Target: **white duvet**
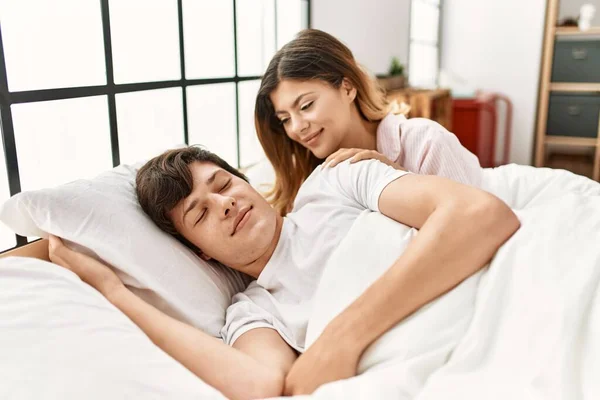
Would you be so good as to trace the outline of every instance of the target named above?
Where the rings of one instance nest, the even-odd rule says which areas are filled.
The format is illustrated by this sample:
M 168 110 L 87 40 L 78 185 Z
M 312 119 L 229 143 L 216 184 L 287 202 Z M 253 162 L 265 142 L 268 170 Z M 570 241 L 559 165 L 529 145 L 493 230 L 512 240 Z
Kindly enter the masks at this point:
M 366 351 L 359 366 L 360 375 L 354 378 L 325 385 L 308 398 L 329 399 L 525 399 L 600 399 L 600 184 L 567 172 L 510 165 L 486 172 L 486 187 L 515 208 L 522 223 L 521 229 L 502 247 L 488 266 L 445 295 L 428 304 L 384 335 Z M 417 232 L 376 213 L 364 212 L 329 261 L 317 293 L 315 313 L 309 323 L 307 345 L 315 340 L 326 324 L 358 296 L 392 264 Z

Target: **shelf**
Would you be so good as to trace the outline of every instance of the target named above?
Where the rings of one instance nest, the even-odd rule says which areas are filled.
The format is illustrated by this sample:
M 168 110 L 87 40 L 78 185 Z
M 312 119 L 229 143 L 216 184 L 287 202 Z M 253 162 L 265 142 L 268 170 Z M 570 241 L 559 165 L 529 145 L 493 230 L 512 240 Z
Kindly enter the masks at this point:
M 573 92 L 600 92 L 600 83 L 550 83 L 550 91 Z
M 566 146 L 589 147 L 596 147 L 598 144 L 598 138 L 587 138 L 564 136 L 545 136 L 545 144 L 550 144 Z
M 600 35 L 600 27 L 593 27 L 588 30 L 584 31 L 580 31 L 577 27 L 556 27 L 555 32 L 556 36 L 581 36 Z
M 544 164 L 545 166 L 556 169 L 562 169 L 570 171 L 578 175 L 585 176 L 591 179 L 594 175 L 594 160 L 593 156 L 587 155 L 581 155 L 557 153 L 549 154 Z
M 540 85 L 538 100 L 534 165 L 540 167 L 550 162 L 557 168 L 562 168 L 591 177 L 596 180 L 600 180 L 600 121 L 596 137 L 548 136 L 548 116 L 550 99 L 555 94 L 561 92 L 579 94 L 583 95 L 587 93 L 596 97 L 600 94 L 600 82 L 552 82 L 553 61 L 555 44 L 559 41 L 595 41 L 600 40 L 600 26 L 595 26 L 585 31 L 580 31 L 578 27 L 557 27 L 556 24 L 559 18 L 559 3 L 567 0 L 546 0 L 547 7 L 545 19 L 541 66 Z

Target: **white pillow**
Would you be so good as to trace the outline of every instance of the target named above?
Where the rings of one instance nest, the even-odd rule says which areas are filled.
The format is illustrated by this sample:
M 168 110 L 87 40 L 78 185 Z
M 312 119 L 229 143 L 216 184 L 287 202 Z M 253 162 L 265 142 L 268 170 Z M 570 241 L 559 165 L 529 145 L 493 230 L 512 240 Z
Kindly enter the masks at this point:
M 211 265 L 201 259 L 176 239 L 160 230 L 140 208 L 135 192 L 136 167 L 121 165 L 90 180 L 80 180 L 53 188 L 20 193 L 14 196 L 5 203 L 0 211 L 0 220 L 19 235 L 47 237 L 48 232 L 84 247 L 79 249 L 114 267 L 124 283 L 142 298 L 173 317 L 191 324 L 216 337 L 224 323 L 224 315 L 233 295 L 244 289 L 248 279 L 241 274 L 224 267 Z
M 275 182 L 275 172 L 273 167 L 267 158 L 265 157 L 255 164 L 247 168 L 243 171 L 246 176 L 249 180 L 250 184 L 257 190 L 262 193 L 266 192 L 272 189 Z
M 0 261 L 0 341 L 2 349 L 0 360 L 0 399 L 58 399 L 62 400 L 99 399 L 225 399 L 222 395 L 161 350 L 130 320 L 99 293 L 80 281 L 74 273 L 50 263 L 32 258 L 8 257 Z

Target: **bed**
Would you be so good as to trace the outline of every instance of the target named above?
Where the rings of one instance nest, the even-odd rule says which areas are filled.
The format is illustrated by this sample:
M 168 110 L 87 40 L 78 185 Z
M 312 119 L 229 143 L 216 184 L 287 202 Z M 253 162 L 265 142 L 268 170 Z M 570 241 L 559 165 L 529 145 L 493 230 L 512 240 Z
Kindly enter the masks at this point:
M 524 226 L 489 265 L 440 298 L 423 307 L 374 343 L 362 357 L 358 377 L 325 385 L 312 395 L 297 397 L 314 399 L 438 399 L 442 398 L 483 399 L 529 398 L 534 399 L 600 399 L 600 245 L 600 184 L 565 171 L 510 165 L 485 171 L 485 188 L 504 200 L 515 209 Z M 61 398 L 219 398 L 223 397 L 152 344 L 139 329 L 101 296 L 69 272 L 48 264 L 47 241 L 41 240 L 2 255 L 0 259 L 0 343 L 4 343 L 0 363 L 0 399 Z M 374 213 L 363 213 L 329 261 L 315 300 L 320 305 L 308 324 L 307 345 L 316 339 L 324 326 L 383 272 L 408 244 L 416 231 Z M 169 311 L 199 326 L 183 307 L 167 301 Z M 351 264 L 354 271 L 341 283 L 335 270 Z M 143 294 L 145 282 L 133 271 L 127 273 Z M 248 173 L 257 186 L 264 182 Z M 382 241 L 365 240 L 375 236 L 386 239 Z M 108 257 L 96 248 L 94 254 Z
M 42 239 L 26 245 L 4 253 L 0 254 L 0 258 L 13 257 L 29 257 L 38 259 L 46 261 L 50 261 L 48 255 L 48 243 L 47 239 Z

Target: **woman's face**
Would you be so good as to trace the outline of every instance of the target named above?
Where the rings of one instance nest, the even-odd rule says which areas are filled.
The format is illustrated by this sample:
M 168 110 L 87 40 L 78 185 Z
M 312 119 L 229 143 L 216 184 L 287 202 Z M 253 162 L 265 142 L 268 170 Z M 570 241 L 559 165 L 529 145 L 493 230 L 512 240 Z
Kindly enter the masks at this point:
M 323 159 L 338 150 L 347 133 L 351 124 L 351 113 L 356 90 L 346 81 L 337 89 L 325 82 L 320 80 L 301 81 L 297 80 L 283 80 L 271 94 L 270 98 L 274 106 L 276 115 L 289 138 L 299 143 L 308 149 L 318 158 Z

